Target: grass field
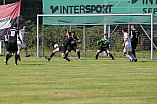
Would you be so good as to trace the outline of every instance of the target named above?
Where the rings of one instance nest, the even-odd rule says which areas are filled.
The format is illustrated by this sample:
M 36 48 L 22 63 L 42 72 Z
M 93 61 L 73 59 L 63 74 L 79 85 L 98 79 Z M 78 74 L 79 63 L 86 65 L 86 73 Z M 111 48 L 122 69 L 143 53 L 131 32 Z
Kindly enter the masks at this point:
M 110 58 L 100 58 L 96 60 L 92 58 L 83 58 L 79 61 L 76 57 L 72 58 L 73 62 L 68 62 L 60 58 L 54 57 L 49 63 L 45 58 L 27 57 L 21 57 L 23 61 L 18 62 L 18 66 L 14 66 L 14 56 L 9 60 L 8 65 L 4 65 L 5 56 L 0 56 L 0 104 L 157 104 L 157 60 L 143 59 L 139 59 L 137 63 L 133 62 L 131 64 L 127 58 L 119 58 L 115 60 L 111 60 Z

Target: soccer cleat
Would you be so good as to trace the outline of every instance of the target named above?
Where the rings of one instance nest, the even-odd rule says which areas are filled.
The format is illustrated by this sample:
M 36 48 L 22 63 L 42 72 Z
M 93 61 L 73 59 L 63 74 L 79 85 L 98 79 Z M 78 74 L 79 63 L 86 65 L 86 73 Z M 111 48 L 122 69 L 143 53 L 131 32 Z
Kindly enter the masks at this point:
M 132 59 L 130 59 L 130 62 L 135 61 Z
M 24 56 L 26 57 L 30 57 L 30 55 L 26 55 L 28 56 Z
M 137 62 L 137 59 L 135 59 L 134 62 Z
M 81 60 L 80 58 L 79 60 Z
M 7 65 L 7 63 L 4 64 Z
M 114 60 L 116 59 L 111 59 Z
M 14 64 L 17 65 L 19 64 Z
M 45 57 L 49 62 L 51 58 L 45 56 Z

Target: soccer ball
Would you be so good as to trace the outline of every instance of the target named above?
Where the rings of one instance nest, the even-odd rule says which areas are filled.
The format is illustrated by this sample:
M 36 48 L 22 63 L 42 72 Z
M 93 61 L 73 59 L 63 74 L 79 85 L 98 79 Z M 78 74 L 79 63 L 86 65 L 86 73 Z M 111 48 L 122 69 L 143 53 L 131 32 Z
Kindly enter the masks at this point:
M 56 44 L 55 43 L 54 48 L 57 48 L 58 46 L 58 44 Z

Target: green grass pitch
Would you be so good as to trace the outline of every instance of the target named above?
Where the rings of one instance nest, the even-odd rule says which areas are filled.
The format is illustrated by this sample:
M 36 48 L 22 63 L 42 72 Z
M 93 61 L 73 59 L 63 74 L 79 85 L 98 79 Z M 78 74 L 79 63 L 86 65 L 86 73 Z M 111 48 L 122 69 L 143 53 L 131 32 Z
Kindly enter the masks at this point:
M 18 66 L 14 66 L 14 56 L 8 62 L 8 66 L 4 65 L 5 56 L 1 56 L 0 59 L 0 104 L 157 104 L 157 60 L 143 59 L 139 59 L 138 62 L 129 62 L 129 59 L 125 58 L 119 58 L 115 60 L 111 60 L 110 58 L 99 58 L 97 61 L 93 58 L 83 58 L 79 61 L 76 57 L 70 58 L 74 62 L 68 62 L 59 57 L 52 58 L 49 62 L 44 58 L 28 57 L 21 57 L 23 61 L 18 62 Z

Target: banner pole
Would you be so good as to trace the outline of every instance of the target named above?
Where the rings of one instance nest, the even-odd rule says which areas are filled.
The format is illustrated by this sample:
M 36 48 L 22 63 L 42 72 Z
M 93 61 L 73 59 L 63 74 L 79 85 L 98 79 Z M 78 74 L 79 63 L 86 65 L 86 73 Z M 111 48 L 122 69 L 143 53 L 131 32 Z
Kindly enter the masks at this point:
M 5 0 L 3 0 L 3 5 L 5 5 Z

